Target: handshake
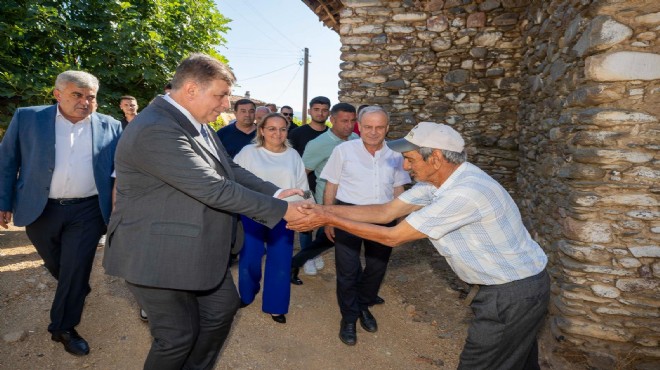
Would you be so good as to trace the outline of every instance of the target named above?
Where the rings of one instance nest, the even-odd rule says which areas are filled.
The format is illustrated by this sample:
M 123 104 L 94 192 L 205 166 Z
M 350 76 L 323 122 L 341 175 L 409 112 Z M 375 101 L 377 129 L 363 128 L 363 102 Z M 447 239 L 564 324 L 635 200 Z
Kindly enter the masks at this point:
M 279 199 L 295 196 L 303 197 L 303 200 L 294 201 L 289 203 L 287 211 L 283 218 L 287 221 L 287 228 L 296 231 L 306 231 L 311 230 L 323 225 L 327 222 L 327 213 L 323 211 L 323 206 L 316 204 L 313 199 L 312 192 L 309 190 L 304 191 L 300 189 L 285 189 L 278 196 Z

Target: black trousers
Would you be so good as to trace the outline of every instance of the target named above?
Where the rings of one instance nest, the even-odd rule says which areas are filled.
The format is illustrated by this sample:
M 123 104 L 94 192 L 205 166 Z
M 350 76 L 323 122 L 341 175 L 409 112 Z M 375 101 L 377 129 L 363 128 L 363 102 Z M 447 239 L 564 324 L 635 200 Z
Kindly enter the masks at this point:
M 150 331 L 153 338 L 152 344 L 144 365 L 144 369 L 153 370 L 176 370 L 185 369 L 190 370 L 213 369 L 223 345 L 230 331 L 233 320 L 240 304 L 240 299 L 231 274 L 228 268 L 225 277 L 217 287 L 208 291 L 195 291 L 173 290 L 136 285 L 128 282 L 128 286 L 139 304 L 148 314 Z
M 337 297 L 342 317 L 346 322 L 356 322 L 361 309 L 366 309 L 371 303 L 376 301 L 379 289 L 385 275 L 392 249 L 379 243 L 358 237 L 340 229 L 335 229 L 335 257 L 337 280 Z M 365 265 L 363 269 L 360 259 L 361 245 L 364 244 Z M 393 226 L 393 222 L 384 226 Z
M 476 316 L 468 329 L 468 335 L 461 355 L 458 370 L 506 370 L 510 369 L 531 370 L 540 369 L 538 362 L 537 334 L 544 321 L 548 308 L 550 293 L 550 281 L 548 273 L 544 270 L 538 274 L 521 280 L 499 285 L 481 286 L 470 306 Z
M 72 329 L 80 323 L 85 300 L 90 291 L 89 280 L 96 251 L 100 237 L 105 233 L 106 227 L 100 210 L 98 197 L 90 197 L 79 203 L 62 205 L 50 199 L 42 214 L 32 223 L 26 227 L 26 234 L 43 260 L 45 266 L 51 274 L 58 282 L 54 299 L 51 306 L 50 315 L 51 322 L 48 327 L 49 332 Z
M 301 268 L 307 260 L 314 258 L 334 246 L 334 243 L 328 239 L 324 231 L 323 227 L 318 229 L 316 235 L 316 239 L 306 248 L 300 250 L 297 254 L 293 256 L 292 261 L 291 268 Z

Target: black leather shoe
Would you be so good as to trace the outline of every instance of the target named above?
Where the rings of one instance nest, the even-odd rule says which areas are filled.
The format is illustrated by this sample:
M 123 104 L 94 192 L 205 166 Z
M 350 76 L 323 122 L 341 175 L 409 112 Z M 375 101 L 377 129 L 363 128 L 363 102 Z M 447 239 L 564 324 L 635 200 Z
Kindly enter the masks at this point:
M 274 321 L 278 323 L 285 324 L 286 322 L 286 318 L 284 314 L 279 314 L 281 315 L 271 315 L 271 317 Z
M 145 309 L 140 308 L 139 311 L 139 316 L 140 320 L 144 322 L 148 322 L 148 317 L 146 311 L 143 310 Z
M 369 304 L 370 307 L 379 304 L 384 304 L 385 302 L 385 300 L 379 296 L 377 296 L 376 299 Z
M 63 344 L 66 351 L 74 355 L 79 356 L 83 356 L 89 354 L 90 349 L 88 343 L 77 333 L 75 329 L 65 330 L 53 332 L 51 338 L 54 341 L 59 342 Z
M 303 282 L 298 276 L 299 272 L 299 268 L 292 267 L 291 270 L 291 276 L 290 278 L 291 284 L 297 285 L 301 285 L 304 283 Z
M 357 340 L 356 327 L 356 322 L 347 322 L 342 319 L 340 328 L 339 337 L 342 342 L 347 345 L 351 346 L 355 345 Z
M 378 329 L 377 322 L 373 315 L 372 315 L 368 309 L 365 309 L 360 311 L 359 320 L 361 325 L 363 329 L 369 332 L 376 332 Z

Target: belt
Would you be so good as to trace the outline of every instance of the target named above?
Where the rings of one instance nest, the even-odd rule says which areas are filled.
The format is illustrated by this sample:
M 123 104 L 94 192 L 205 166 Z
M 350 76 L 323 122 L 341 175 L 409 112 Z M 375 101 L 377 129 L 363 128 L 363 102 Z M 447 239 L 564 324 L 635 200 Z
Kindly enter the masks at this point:
M 475 297 L 479 291 L 480 287 L 480 285 L 474 284 L 475 285 L 471 285 L 471 288 L 463 303 L 464 303 L 465 306 L 470 306 Z
M 480 289 L 504 289 L 524 283 L 527 283 L 544 277 L 547 273 L 544 268 L 542 271 L 535 275 L 530 276 L 519 280 L 512 281 L 507 283 L 491 285 L 483 285 L 475 284 L 471 285 L 471 289 L 465 299 L 464 303 L 465 307 L 470 305 Z
M 59 198 L 57 199 L 49 198 L 48 201 L 49 204 L 56 204 L 65 206 L 66 205 L 72 205 L 77 204 L 98 198 L 98 194 L 93 196 L 82 198 Z

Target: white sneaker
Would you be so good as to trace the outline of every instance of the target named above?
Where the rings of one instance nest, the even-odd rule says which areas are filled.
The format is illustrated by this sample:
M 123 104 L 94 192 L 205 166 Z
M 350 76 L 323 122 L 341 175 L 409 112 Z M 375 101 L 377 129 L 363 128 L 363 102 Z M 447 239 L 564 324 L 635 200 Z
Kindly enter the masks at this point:
M 313 259 L 316 269 L 319 270 L 323 269 L 325 265 L 324 262 L 323 257 L 319 255 Z
M 317 269 L 314 263 L 314 259 L 306 261 L 303 267 L 304 273 L 307 275 L 317 275 Z
M 102 235 L 98 243 L 99 246 L 105 246 L 106 240 L 106 235 L 104 235 L 106 234 Z

